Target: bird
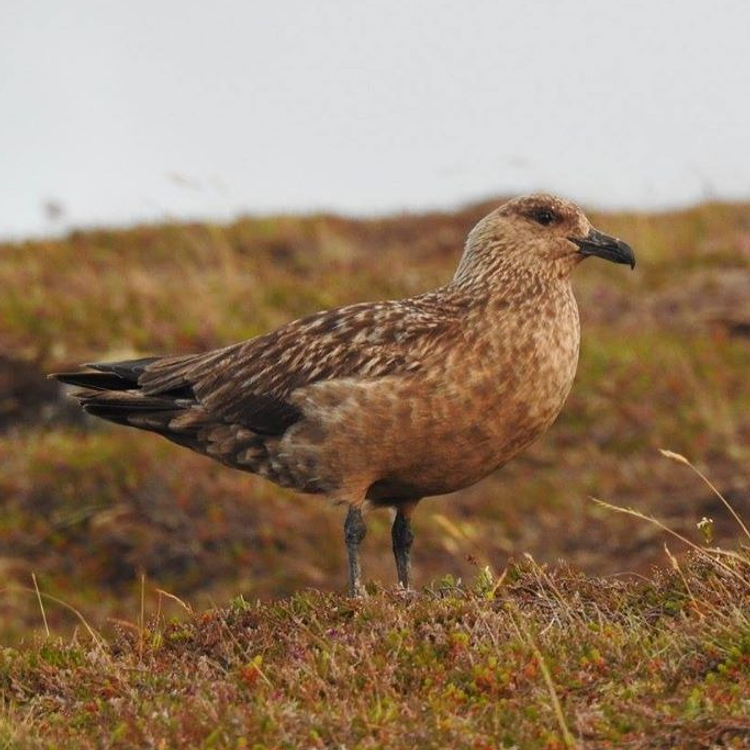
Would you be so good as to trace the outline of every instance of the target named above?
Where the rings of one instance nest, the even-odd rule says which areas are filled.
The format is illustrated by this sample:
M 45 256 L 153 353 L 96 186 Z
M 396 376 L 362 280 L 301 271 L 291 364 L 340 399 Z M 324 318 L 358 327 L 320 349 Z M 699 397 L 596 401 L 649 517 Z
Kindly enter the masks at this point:
M 570 273 L 590 255 L 635 268 L 635 255 L 628 243 L 594 229 L 582 210 L 572 202 L 542 192 L 509 200 L 488 214 L 470 231 L 454 276 L 438 289 L 403 299 L 357 303 L 313 314 L 251 339 L 207 352 L 87 364 L 81 370 L 50 375 L 78 389 L 73 394 L 86 412 L 114 423 L 150 431 L 225 464 L 302 493 L 325 496 L 347 508 L 344 526 L 350 596 L 364 594 L 359 550 L 366 533 L 365 512 L 378 507 L 395 509 L 391 535 L 399 587 L 411 589 L 412 515 L 418 503 L 426 497 L 444 495 L 472 485 L 507 463 L 543 434 L 559 415 L 573 384 L 579 356 L 580 324 Z

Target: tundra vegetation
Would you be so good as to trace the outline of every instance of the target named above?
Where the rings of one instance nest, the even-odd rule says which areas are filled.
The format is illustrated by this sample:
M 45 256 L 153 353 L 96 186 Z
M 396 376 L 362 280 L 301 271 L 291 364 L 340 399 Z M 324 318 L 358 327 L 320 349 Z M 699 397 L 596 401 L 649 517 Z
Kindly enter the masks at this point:
M 363 552 L 370 596 L 358 602 L 343 597 L 342 510 L 215 464 L 151 435 L 87 420 L 43 374 L 93 360 L 207 349 L 262 333 L 295 316 L 350 302 L 410 295 L 438 285 L 451 275 L 466 232 L 495 202 L 455 212 L 356 221 L 332 216 L 246 218 L 227 226 L 181 224 L 72 233 L 63 239 L 0 245 L 0 693 L 0 748 L 247 747 L 737 747 L 750 745 L 750 539 L 742 521 L 750 522 L 750 204 L 710 204 L 662 214 L 590 214 L 593 224 L 632 243 L 640 260 L 636 273 L 616 274 L 591 260 L 573 278 L 582 316 L 583 342 L 577 381 L 561 418 L 541 441 L 497 474 L 461 493 L 424 502 L 414 523 L 421 542 L 413 555 L 418 596 L 407 596 L 392 587 L 389 516 L 373 512 Z

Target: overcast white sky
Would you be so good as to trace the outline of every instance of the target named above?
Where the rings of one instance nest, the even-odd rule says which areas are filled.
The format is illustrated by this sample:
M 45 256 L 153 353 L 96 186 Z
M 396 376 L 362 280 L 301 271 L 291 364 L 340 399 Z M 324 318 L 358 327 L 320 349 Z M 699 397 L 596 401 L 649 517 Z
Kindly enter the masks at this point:
M 70 226 L 195 217 L 227 218 L 242 212 L 325 209 L 363 214 L 457 204 L 490 195 L 546 188 L 596 206 L 662 207 L 713 197 L 750 197 L 750 4 L 745 0 L 656 0 L 640 1 L 568 0 L 500 1 L 382 0 L 366 3 L 338 0 L 213 1 L 167 0 L 0 0 L 0 236 L 21 236 Z M 58 225 L 45 216 L 45 201 L 59 202 L 65 213 Z

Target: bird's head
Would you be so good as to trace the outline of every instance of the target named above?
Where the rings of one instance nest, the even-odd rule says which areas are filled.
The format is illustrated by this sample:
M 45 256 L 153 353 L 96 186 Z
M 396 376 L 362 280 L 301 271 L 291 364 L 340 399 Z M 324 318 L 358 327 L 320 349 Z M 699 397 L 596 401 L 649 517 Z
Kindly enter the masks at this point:
M 573 203 L 548 194 L 533 194 L 508 201 L 480 221 L 469 234 L 464 254 L 456 274 L 456 280 L 487 278 L 507 270 L 525 270 L 536 276 L 566 278 L 579 262 L 589 256 L 597 256 L 613 262 L 636 266 L 633 250 L 624 242 L 594 229 L 580 208 Z

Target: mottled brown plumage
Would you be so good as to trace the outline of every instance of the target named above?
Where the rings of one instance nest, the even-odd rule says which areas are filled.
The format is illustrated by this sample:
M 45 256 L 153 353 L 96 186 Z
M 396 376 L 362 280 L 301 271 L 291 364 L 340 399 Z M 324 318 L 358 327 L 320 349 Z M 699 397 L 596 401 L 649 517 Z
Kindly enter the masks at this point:
M 351 305 L 294 321 L 266 335 L 208 353 L 90 365 L 92 371 L 58 374 L 60 380 L 82 387 L 75 394 L 86 411 L 115 422 L 153 431 L 235 468 L 259 474 L 281 485 L 349 504 L 345 533 L 350 555 L 350 584 L 355 593 L 360 587 L 357 548 L 365 532 L 361 510 L 367 503 L 398 508 L 393 537 L 400 582 L 409 585 L 410 512 L 422 497 L 451 492 L 474 483 L 502 465 L 542 434 L 557 417 L 573 383 L 579 351 L 579 318 L 568 276 L 585 255 L 598 255 L 617 262 L 634 263 L 631 248 L 592 229 L 584 214 L 573 204 L 548 195 L 534 195 L 510 201 L 480 221 L 471 232 L 454 278 L 437 290 L 408 299 Z

